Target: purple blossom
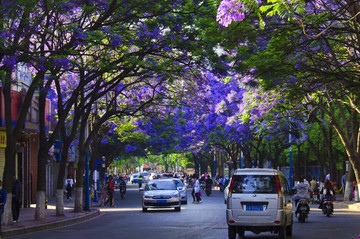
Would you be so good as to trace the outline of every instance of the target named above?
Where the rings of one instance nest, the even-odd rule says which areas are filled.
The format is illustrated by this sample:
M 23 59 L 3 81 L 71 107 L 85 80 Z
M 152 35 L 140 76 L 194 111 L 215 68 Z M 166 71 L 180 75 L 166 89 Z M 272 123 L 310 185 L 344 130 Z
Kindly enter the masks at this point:
M 121 45 L 122 39 L 120 35 L 116 35 L 112 41 L 110 45 L 112 47 L 117 47 Z
M 223 0 L 219 5 L 216 19 L 222 26 L 226 27 L 230 25 L 232 21 L 242 21 L 245 17 L 245 12 L 244 14 L 245 7 L 244 5 L 240 3 L 236 0 Z

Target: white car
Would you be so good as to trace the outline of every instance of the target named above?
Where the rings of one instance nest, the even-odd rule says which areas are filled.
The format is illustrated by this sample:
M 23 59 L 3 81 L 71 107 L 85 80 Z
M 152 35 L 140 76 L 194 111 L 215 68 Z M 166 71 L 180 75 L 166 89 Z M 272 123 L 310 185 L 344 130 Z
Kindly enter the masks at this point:
M 229 187 L 227 202 L 226 217 L 228 228 L 228 239 L 235 239 L 238 233 L 241 239 L 246 231 L 250 231 L 256 234 L 266 231 L 274 233 L 278 233 L 278 238 L 282 239 L 292 235 L 293 221 L 293 214 L 291 189 L 285 176 L 281 171 L 273 169 L 264 169 L 255 168 L 251 169 L 237 169 L 232 176 L 232 180 Z
M 154 180 L 151 180 L 146 183 L 145 187 L 139 190 L 143 192 L 142 199 L 142 211 L 145 212 L 150 208 L 173 208 L 177 211 L 181 211 L 181 199 L 180 192 L 177 188 L 174 181 L 171 179 L 158 179 Z
M 173 179 L 175 183 L 177 188 L 180 192 L 181 200 L 181 204 L 187 204 L 187 191 L 185 186 L 181 180 L 177 178 L 175 178 Z
M 138 183 L 138 179 L 140 175 L 139 173 L 135 173 L 133 174 L 132 174 L 130 178 L 130 182 L 133 184 Z

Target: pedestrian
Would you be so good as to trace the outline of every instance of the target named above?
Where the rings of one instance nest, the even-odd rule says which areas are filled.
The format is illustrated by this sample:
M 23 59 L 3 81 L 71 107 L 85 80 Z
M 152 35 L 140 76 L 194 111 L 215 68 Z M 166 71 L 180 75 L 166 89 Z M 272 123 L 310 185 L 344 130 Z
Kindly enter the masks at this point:
M 325 180 L 329 180 L 330 181 L 331 180 L 330 173 L 328 173 L 325 178 Z
M 345 193 L 345 189 L 346 185 L 348 172 L 346 171 L 344 175 L 343 175 L 341 180 L 342 188 L 343 193 Z
M 66 193 L 67 197 L 67 200 L 70 201 L 72 200 L 71 196 L 72 196 L 71 192 L 72 194 L 72 187 L 71 182 L 72 181 L 68 180 L 66 186 L 67 195 Z
M 2 188 L 2 182 L 0 179 L 0 237 L 1 239 L 2 229 L 1 227 L 2 223 L 2 215 L 4 211 L 4 207 L 6 203 L 7 199 L 7 194 L 6 190 Z
M 109 179 L 107 188 L 108 194 L 108 198 L 106 202 L 105 201 L 105 205 L 110 205 L 108 206 L 114 207 L 113 200 L 113 195 L 115 186 L 114 181 L 112 176 L 109 176 Z
M 142 186 L 143 180 L 143 179 L 144 178 L 140 175 L 138 179 L 139 190 Z
M 193 202 L 191 203 L 195 203 L 195 185 L 196 179 L 195 181 L 195 176 L 193 176 L 193 180 L 190 180 L 192 185 L 191 184 L 192 188 L 192 191 L 191 196 L 192 194 Z
M 22 202 L 22 183 L 18 180 L 17 180 L 16 176 L 13 176 L 13 180 L 14 184 L 12 190 L 12 207 L 13 219 L 13 223 L 15 223 L 19 222 L 19 218 L 20 210 Z
M 197 203 L 202 203 L 201 198 L 200 182 L 199 181 L 198 176 L 195 176 L 195 185 L 194 190 L 196 198 Z

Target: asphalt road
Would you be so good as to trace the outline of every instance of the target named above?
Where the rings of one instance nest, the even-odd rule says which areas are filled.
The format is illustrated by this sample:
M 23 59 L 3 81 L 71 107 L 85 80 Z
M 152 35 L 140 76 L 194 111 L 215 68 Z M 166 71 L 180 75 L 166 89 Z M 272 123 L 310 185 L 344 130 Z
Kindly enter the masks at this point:
M 120 199 L 119 191 L 115 191 L 115 208 L 103 208 L 101 215 L 93 219 L 66 227 L 48 230 L 14 237 L 10 237 L 15 239 L 30 238 L 63 239 L 90 239 L 94 238 L 105 239 L 119 238 L 132 239 L 227 239 L 227 228 L 225 214 L 226 205 L 224 204 L 223 193 L 216 190 L 208 197 L 204 194 L 202 204 L 191 204 L 192 200 L 190 192 L 188 190 L 188 205 L 183 205 L 180 213 L 173 210 L 151 209 L 144 214 L 141 209 L 141 194 L 136 186 L 129 184 L 124 200 Z M 307 223 L 300 223 L 294 220 L 293 234 L 292 239 L 327 239 L 331 238 L 350 239 L 357 239 L 360 233 L 360 212 L 351 211 L 346 209 L 336 209 L 334 215 L 329 218 L 322 214 L 314 205 L 311 210 L 310 216 Z M 256 235 L 250 232 L 245 232 L 246 238 L 270 239 L 277 238 L 277 235 L 269 233 L 263 233 Z

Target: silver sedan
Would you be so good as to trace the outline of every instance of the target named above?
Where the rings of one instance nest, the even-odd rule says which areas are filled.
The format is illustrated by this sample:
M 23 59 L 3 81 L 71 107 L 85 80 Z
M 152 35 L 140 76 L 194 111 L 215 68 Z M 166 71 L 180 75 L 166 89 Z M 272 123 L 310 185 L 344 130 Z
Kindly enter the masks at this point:
M 146 212 L 148 208 L 174 208 L 176 212 L 181 210 L 181 198 L 180 193 L 176 186 L 174 181 L 171 179 L 158 179 L 156 180 L 151 180 L 147 182 L 144 188 L 141 188 L 142 194 L 142 212 Z
M 178 178 L 175 178 L 173 179 L 175 183 L 177 188 L 180 192 L 181 200 L 181 204 L 187 204 L 187 191 L 185 186 L 182 181 Z

